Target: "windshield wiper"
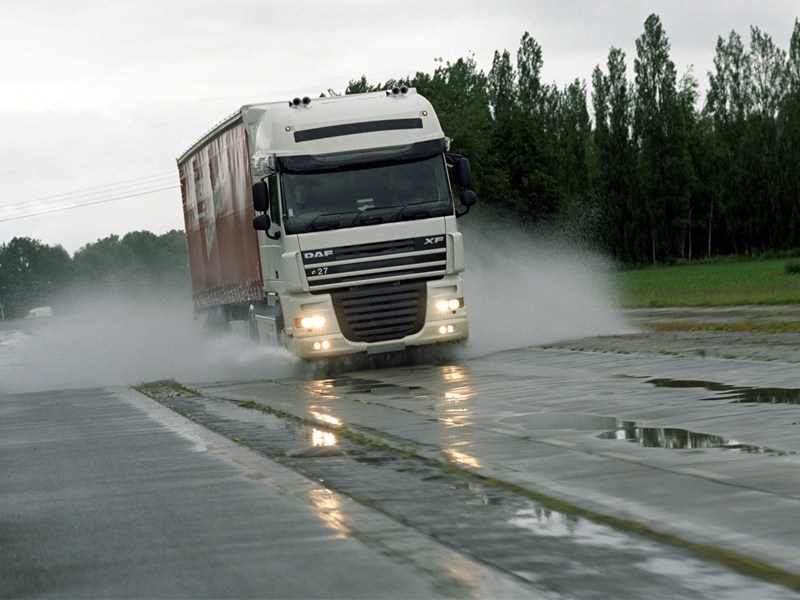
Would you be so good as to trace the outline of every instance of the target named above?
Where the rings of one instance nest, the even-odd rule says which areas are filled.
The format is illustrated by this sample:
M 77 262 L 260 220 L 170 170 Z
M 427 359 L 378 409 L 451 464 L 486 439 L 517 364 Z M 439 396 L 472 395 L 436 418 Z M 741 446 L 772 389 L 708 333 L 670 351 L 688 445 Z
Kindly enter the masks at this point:
M 413 220 L 430 216 L 431 212 L 430 209 L 422 209 L 411 212 L 406 212 L 409 207 L 430 204 L 430 201 L 423 201 L 405 205 L 399 210 L 393 218 L 392 221 L 407 220 Z
M 350 226 L 363 226 L 383 223 L 388 215 L 386 213 L 393 209 L 384 207 L 373 207 L 375 206 L 363 209 L 350 224 Z M 367 214 L 367 213 L 380 211 L 383 214 Z
M 318 231 L 326 231 L 340 228 L 342 226 L 341 219 L 342 215 L 349 215 L 353 212 L 338 212 L 336 213 L 325 213 L 317 216 L 304 228 L 303 232 Z M 320 219 L 324 219 L 321 222 Z

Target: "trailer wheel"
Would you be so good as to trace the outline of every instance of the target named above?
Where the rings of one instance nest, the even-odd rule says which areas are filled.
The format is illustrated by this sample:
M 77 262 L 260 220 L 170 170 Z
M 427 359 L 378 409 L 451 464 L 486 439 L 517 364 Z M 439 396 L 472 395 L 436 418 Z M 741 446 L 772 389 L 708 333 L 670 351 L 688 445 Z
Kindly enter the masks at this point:
M 229 326 L 226 312 L 224 306 L 214 306 L 207 310 L 205 316 L 205 320 L 203 326 L 204 332 L 210 334 L 219 334 L 228 330 L 228 326 Z

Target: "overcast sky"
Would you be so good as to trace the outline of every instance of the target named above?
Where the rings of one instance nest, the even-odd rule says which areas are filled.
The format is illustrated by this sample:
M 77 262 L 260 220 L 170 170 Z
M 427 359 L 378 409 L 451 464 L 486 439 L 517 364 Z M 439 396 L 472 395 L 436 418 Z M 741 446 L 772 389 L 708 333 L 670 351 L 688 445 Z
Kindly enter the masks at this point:
M 4 146 L 0 150 L 0 244 L 22 235 L 73 251 L 109 235 L 144 229 L 158 234 L 183 227 L 176 159 L 198 137 L 242 105 L 343 90 L 349 81 L 365 75 L 371 83 L 435 70 L 437 56 L 451 62 L 473 54 L 481 70 L 488 73 L 495 50 L 509 50 L 514 57 L 523 33 L 528 31 L 543 49 L 543 81 L 562 86 L 577 78 L 589 82 L 594 66 L 605 64 L 611 46 L 622 48 L 631 67 L 645 19 L 653 12 L 660 16 L 671 45 L 671 55 L 680 75 L 690 67 L 705 88 L 718 37 L 736 30 L 748 44 L 750 25 L 757 26 L 786 51 L 800 6 L 797 0 L 479 0 L 1 0 L 0 5 L 0 126 Z

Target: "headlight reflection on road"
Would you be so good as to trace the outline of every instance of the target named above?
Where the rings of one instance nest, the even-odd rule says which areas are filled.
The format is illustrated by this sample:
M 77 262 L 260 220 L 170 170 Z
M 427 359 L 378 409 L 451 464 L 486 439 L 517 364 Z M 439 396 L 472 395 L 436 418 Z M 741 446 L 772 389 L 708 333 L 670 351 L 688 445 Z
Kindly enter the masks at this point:
M 334 380 L 330 379 L 326 380 L 318 380 L 313 382 L 307 387 L 309 394 L 324 400 L 337 400 L 341 397 L 333 392 L 336 386 L 334 384 Z
M 482 467 L 482 463 L 476 458 L 465 453 L 452 449 L 445 449 L 444 451 L 453 461 L 464 465 L 468 467 L 478 468 Z
M 309 410 L 309 414 L 318 420 L 322 422 L 332 426 L 339 427 L 342 425 L 342 421 L 336 417 L 332 415 L 320 411 L 314 410 Z
M 466 408 L 452 408 L 447 410 L 446 415 L 440 418 L 440 422 L 450 427 L 462 427 L 471 423 L 472 412 Z
M 440 420 L 446 425 L 453 427 L 460 427 L 471 423 L 474 412 L 472 401 L 475 395 L 474 390 L 468 386 L 460 386 L 444 392 L 444 403 L 439 406 L 443 410 L 444 414 Z
M 347 536 L 349 529 L 346 523 L 347 519 L 342 510 L 341 500 L 334 493 L 329 490 L 316 488 L 309 491 L 309 495 L 317 514 L 323 522 L 337 533 L 337 538 L 342 538 Z
M 337 439 L 334 433 L 317 429 L 311 429 L 311 445 L 317 447 L 322 447 L 333 446 L 337 444 Z
M 476 395 L 474 389 L 468 386 L 460 386 L 452 389 L 444 393 L 444 398 L 446 401 L 455 405 L 460 402 L 468 401 L 474 399 Z
M 460 381 L 466 378 L 466 374 L 462 368 L 455 366 L 447 366 L 442 368 L 442 373 L 444 381 Z

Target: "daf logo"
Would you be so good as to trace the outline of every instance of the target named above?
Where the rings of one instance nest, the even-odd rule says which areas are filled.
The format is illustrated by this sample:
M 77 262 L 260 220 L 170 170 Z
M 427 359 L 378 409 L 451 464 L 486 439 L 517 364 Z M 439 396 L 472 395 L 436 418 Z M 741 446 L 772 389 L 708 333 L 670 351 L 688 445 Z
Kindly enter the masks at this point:
M 334 251 L 329 249 L 329 250 L 309 252 L 304 252 L 302 256 L 306 259 L 324 258 L 332 256 L 334 253 Z
M 438 237 L 425 238 L 424 245 L 437 245 L 444 241 L 444 237 L 442 236 L 436 236 Z

